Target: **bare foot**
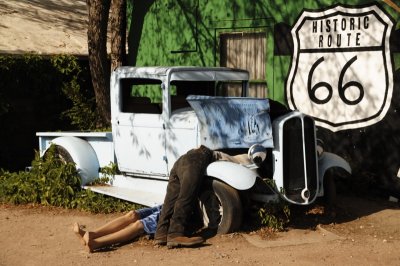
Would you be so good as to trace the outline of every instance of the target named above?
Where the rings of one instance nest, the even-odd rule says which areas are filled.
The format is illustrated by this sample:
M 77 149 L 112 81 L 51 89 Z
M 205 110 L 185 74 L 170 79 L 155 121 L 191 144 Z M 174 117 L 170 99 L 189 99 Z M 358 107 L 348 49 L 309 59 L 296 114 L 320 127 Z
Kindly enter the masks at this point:
M 85 246 L 88 252 L 91 253 L 92 253 L 95 248 L 94 247 L 92 232 L 86 231 L 83 237 L 83 241 L 84 240 L 86 244 Z
M 86 233 L 85 230 L 83 230 L 79 224 L 80 223 L 75 222 L 73 225 L 73 230 L 76 235 L 80 240 L 83 246 L 84 245 L 85 247 L 86 243 L 86 242 L 83 237 L 84 237 L 85 233 Z

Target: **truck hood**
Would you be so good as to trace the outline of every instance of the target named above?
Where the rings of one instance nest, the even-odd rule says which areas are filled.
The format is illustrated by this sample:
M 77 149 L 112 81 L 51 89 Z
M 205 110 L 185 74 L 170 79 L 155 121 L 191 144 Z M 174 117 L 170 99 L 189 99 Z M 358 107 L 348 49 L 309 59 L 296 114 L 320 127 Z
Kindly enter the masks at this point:
M 254 144 L 260 144 L 266 147 L 273 147 L 272 131 L 271 120 L 269 114 L 269 103 L 268 99 L 233 97 L 217 97 L 190 95 L 186 99 L 194 110 L 199 120 L 201 145 L 202 144 L 212 149 L 235 148 L 247 148 Z

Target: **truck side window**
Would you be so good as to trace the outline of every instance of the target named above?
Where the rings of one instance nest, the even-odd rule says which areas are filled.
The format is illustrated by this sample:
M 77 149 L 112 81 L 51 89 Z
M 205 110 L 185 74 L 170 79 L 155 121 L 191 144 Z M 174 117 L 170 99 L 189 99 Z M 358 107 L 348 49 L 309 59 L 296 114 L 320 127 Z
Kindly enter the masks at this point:
M 121 111 L 128 113 L 138 113 L 161 114 L 162 112 L 162 96 L 161 81 L 153 79 L 143 79 L 128 78 L 120 80 L 122 100 L 121 101 Z

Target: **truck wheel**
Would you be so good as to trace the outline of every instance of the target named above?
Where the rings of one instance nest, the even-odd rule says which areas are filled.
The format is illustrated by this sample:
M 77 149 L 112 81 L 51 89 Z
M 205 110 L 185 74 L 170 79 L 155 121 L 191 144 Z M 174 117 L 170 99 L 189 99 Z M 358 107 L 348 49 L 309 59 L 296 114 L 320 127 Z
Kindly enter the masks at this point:
M 336 215 L 335 207 L 336 207 L 337 196 L 336 185 L 334 177 L 334 175 L 332 171 L 328 171 L 325 175 L 323 184 L 324 188 L 324 199 L 327 207 L 328 213 L 329 215 L 334 216 Z
M 199 201 L 201 213 L 203 218 L 204 226 L 212 230 L 216 230 L 218 234 L 224 234 L 233 232 L 239 229 L 242 221 L 242 213 L 243 211 L 241 202 L 238 191 L 226 184 L 213 178 L 212 180 L 206 180 L 200 192 Z
M 71 156 L 67 150 L 61 146 L 57 145 L 55 145 L 54 156 L 55 158 L 59 159 L 64 163 L 74 163 L 74 162 Z M 48 153 L 47 151 L 44 155 L 44 159 L 45 158 L 50 155 Z

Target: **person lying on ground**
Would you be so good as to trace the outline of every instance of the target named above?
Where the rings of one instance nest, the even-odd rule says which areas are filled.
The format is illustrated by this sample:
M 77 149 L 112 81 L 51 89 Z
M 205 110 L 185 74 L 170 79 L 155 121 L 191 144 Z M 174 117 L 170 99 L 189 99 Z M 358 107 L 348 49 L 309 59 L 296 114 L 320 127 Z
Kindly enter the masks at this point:
M 122 216 L 117 218 L 98 228 L 93 231 L 85 230 L 81 227 L 79 223 L 75 222 L 73 226 L 73 231 L 79 238 L 81 242 L 86 248 L 88 252 L 93 252 L 98 249 L 111 246 L 115 244 L 122 244 L 133 240 L 136 238 L 145 234 L 152 235 L 155 233 L 162 205 L 158 205 L 158 206 L 131 211 Z

